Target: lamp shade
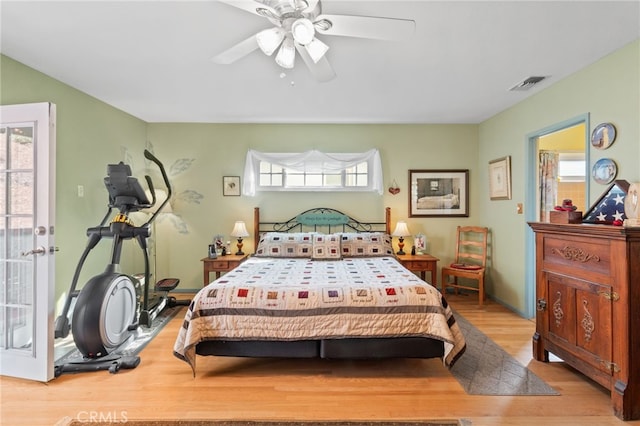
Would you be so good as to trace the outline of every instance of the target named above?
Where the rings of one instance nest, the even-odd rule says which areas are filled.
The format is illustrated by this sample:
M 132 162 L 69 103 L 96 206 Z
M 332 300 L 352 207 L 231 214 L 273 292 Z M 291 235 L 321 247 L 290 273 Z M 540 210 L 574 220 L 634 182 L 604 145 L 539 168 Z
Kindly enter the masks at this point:
M 285 32 L 282 28 L 278 27 L 268 29 L 264 30 L 256 34 L 256 40 L 260 49 L 267 55 L 270 57 L 281 44 L 285 36 Z
M 306 45 L 310 43 L 314 38 L 315 34 L 315 30 L 312 22 L 308 19 L 304 18 L 300 18 L 292 23 L 291 28 L 291 32 L 294 39 L 297 43 L 302 45 Z
M 400 237 L 404 237 L 412 235 L 408 228 L 406 222 L 402 221 L 398 221 L 396 225 L 395 229 L 392 234 L 392 236 Z
M 279 50 L 275 60 L 278 65 L 286 69 L 290 69 L 294 68 L 295 62 L 295 53 L 296 53 L 293 39 L 290 37 L 286 37 L 282 43 Z
M 249 236 L 249 234 L 246 228 L 245 222 L 243 221 L 236 221 L 233 229 L 231 233 L 231 236 L 236 237 L 240 237 L 240 238 Z

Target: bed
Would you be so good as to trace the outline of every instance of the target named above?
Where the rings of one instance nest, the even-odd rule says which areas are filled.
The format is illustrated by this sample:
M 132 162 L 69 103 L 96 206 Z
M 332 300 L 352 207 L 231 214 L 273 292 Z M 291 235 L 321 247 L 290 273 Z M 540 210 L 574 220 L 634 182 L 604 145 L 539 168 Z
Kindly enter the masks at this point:
M 385 222 L 360 222 L 337 210 L 328 208 L 310 209 L 282 222 L 262 222 L 257 207 L 254 213 L 255 253 L 239 266 L 206 286 L 196 294 L 186 313 L 174 346 L 174 355 L 190 365 L 195 376 L 197 355 L 206 356 L 314 358 L 440 358 L 448 368 L 465 352 L 466 344 L 451 309 L 438 290 L 402 266 L 394 256 L 390 235 L 390 208 L 385 209 Z
M 460 204 L 459 198 L 457 194 L 449 194 L 438 196 L 425 196 L 418 199 L 416 205 L 417 209 L 448 209 L 459 208 Z

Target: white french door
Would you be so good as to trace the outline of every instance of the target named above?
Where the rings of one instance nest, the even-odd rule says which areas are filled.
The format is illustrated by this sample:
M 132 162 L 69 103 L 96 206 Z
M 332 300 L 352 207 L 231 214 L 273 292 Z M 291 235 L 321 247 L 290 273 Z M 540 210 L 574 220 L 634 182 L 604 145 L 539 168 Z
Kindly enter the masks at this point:
M 54 239 L 55 201 L 55 105 L 48 103 L 0 106 L 0 277 L 2 281 L 0 291 L 0 374 L 47 382 L 53 378 L 54 300 L 55 243 Z

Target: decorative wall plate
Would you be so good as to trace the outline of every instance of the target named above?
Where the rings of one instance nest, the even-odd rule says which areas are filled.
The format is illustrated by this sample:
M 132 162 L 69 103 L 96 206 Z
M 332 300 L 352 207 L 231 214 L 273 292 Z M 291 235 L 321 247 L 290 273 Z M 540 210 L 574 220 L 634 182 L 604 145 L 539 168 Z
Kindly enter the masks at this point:
M 592 169 L 592 176 L 597 183 L 602 184 L 606 184 L 610 183 L 615 179 L 617 172 L 617 165 L 612 159 L 604 158 L 597 161 L 594 165 Z
M 614 125 L 610 123 L 602 123 L 597 126 L 593 131 L 591 137 L 591 143 L 595 148 L 600 149 L 606 149 L 614 143 L 616 136 L 616 129 Z

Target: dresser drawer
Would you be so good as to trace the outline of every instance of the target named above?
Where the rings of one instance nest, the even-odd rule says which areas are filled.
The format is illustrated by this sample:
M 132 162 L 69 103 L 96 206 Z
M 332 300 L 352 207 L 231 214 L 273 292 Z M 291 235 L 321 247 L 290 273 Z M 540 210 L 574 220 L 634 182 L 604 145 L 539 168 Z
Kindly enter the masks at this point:
M 570 238 L 553 235 L 546 235 L 544 239 L 543 248 L 543 268 L 549 271 L 568 272 L 577 277 L 593 281 L 595 278 L 594 274 L 598 274 L 598 279 L 609 277 L 611 270 L 611 261 L 610 246 L 608 241 L 604 240 L 581 238 L 576 237 Z

